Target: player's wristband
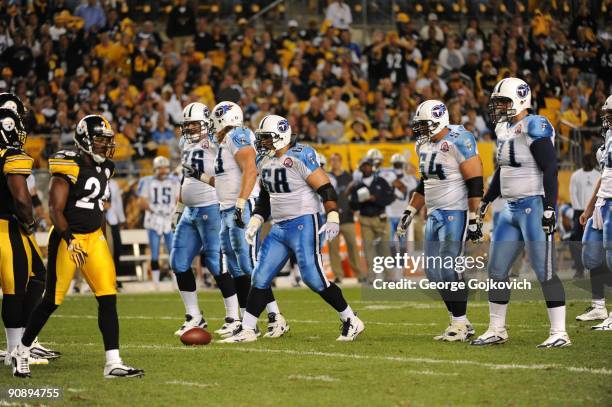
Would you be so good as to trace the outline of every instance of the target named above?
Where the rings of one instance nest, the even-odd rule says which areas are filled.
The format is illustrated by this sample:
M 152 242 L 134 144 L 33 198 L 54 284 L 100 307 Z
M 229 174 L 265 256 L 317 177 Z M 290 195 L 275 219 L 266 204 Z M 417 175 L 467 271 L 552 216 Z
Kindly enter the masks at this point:
M 413 215 L 414 215 L 419 211 L 416 208 L 411 205 L 408 205 L 405 209 Z
M 474 212 L 468 212 L 468 219 L 469 221 L 476 220 L 478 217 L 476 213 Z
M 240 209 L 243 210 L 245 208 L 246 204 L 246 200 L 242 198 L 238 198 L 236 202 L 235 207 Z
M 184 209 L 184 204 L 182 202 L 178 202 L 176 207 L 175 212 L 182 213 Z
M 207 184 L 210 184 L 210 181 L 212 177 L 205 173 L 202 173 L 200 176 L 199 180 Z
M 257 229 L 259 229 L 264 222 L 263 216 L 256 214 L 252 216 L 249 221 L 248 227 L 254 226 Z
M 340 223 L 339 216 L 339 212 L 335 210 L 333 210 L 328 213 L 327 214 L 327 223 L 335 223 L 339 224 Z

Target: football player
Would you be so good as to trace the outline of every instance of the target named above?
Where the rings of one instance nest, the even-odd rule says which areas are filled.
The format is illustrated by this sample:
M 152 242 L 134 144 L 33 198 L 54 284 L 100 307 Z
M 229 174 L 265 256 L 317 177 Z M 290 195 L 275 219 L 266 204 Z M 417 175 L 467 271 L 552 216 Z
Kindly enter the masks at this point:
M 24 327 L 34 307 L 43 295 L 46 275 L 46 271 L 42 256 L 41 251 L 33 233 L 28 236 L 28 243 L 30 247 L 32 274 L 28 282 L 27 293 L 24 304 Z M 12 110 L 19 117 L 21 125 L 28 112 L 25 107 L 19 97 L 11 93 L 0 93 L 0 108 L 4 108 Z M 44 359 L 55 359 L 60 357 L 61 353 L 44 347 L 36 338 L 33 343 L 31 350 L 32 360 L 32 364 L 45 364 Z M 37 222 L 43 225 L 45 220 L 40 217 L 43 215 L 42 204 L 38 197 L 34 183 L 34 177 L 31 173 L 26 180 L 31 197 L 35 215 L 38 217 Z M 6 365 L 10 365 L 11 361 L 11 357 L 6 357 L 9 353 L 0 350 L 0 359 L 4 359 Z M 22 147 L 16 150 L 22 150 Z
M 479 156 L 474 136 L 462 126 L 449 124 L 449 114 L 446 106 L 438 100 L 428 100 L 418 105 L 414 119 L 413 130 L 417 138 L 417 150 L 421 179 L 400 221 L 397 235 L 404 236 L 414 217 L 424 205 L 427 209 L 427 218 L 425 232 L 425 257 L 438 256 L 443 259 L 448 257 L 455 258 L 462 256 L 465 240 L 478 241 L 482 239 L 481 223 L 477 222 L 477 213 L 483 193 L 482 163 Z M 445 303 L 451 318 L 450 324 L 443 333 L 433 339 L 452 342 L 465 341 L 475 333 L 466 315 L 467 311 L 468 289 L 464 288 L 454 293 L 449 289 L 439 289 L 440 294 Z M 436 266 L 425 269 L 428 280 L 438 282 L 454 282 L 463 281 L 463 274 L 452 267 Z
M 32 314 L 20 343 L 11 354 L 13 362 L 13 375 L 21 377 L 31 376 L 28 360 L 32 343 L 51 315 L 63 301 L 76 269 L 80 268 L 98 302 L 98 324 L 103 338 L 106 360 L 103 372 L 105 378 L 126 377 L 138 377 L 144 374 L 143 370 L 124 365 L 119 354 L 119 328 L 116 304 L 116 275 L 112 256 L 102 230 L 104 223 L 104 201 L 109 195 L 108 182 L 114 172 L 114 164 L 111 160 L 115 147 L 113 130 L 105 118 L 98 115 L 89 115 L 82 118 L 76 126 L 74 137 L 76 151 L 61 150 L 49 159 L 51 177 L 49 195 L 50 216 L 53 226 L 49 236 L 48 273 L 45 293 L 42 300 L 36 307 Z
M 311 147 L 299 144 L 291 145 L 291 127 L 285 118 L 275 115 L 268 115 L 262 119 L 256 132 L 257 144 L 257 170 L 260 177 L 260 190 L 256 205 L 244 235 L 250 244 L 254 244 L 259 228 L 269 217 L 272 222 L 272 228 L 262 244 L 254 272 L 246 311 L 240 328 L 231 337 L 224 339 L 223 343 L 251 342 L 257 340 L 256 325 L 258 317 L 266 305 L 272 281 L 291 255 L 295 255 L 304 282 L 316 292 L 338 312 L 342 321 L 342 329 L 338 341 L 353 341 L 364 329 L 364 324 L 355 314 L 345 300 L 340 289 L 326 278 L 322 265 L 320 249 L 324 240 L 332 240 L 339 232 L 339 215 L 336 204 L 337 196 L 326 173 L 320 166 L 315 151 Z M 327 221 L 324 226 L 319 212 L 320 202 L 319 195 L 323 200 L 327 214 Z
M 410 193 L 415 190 L 418 184 L 415 177 L 406 173 L 408 163 L 404 155 L 397 153 L 391 157 L 392 168 L 383 173 L 392 173 L 394 178 L 390 185 L 394 186 L 395 199 L 390 205 L 385 208 L 390 222 L 390 241 L 396 241 L 397 231 L 403 212 L 409 203 Z M 399 237 L 399 246 L 400 250 L 406 250 L 406 237 L 404 233 L 404 236 Z M 393 246 L 394 250 L 397 247 Z
M 566 313 L 564 288 L 555 271 L 553 246 L 556 223 L 555 209 L 558 191 L 557 170 L 557 156 L 554 145 L 554 128 L 545 117 L 528 113 L 531 106 L 531 91 L 529 85 L 521 79 L 510 77 L 499 81 L 493 89 L 488 107 L 491 119 L 496 126 L 498 168 L 479 208 L 479 218 L 483 219 L 490 203 L 500 195 L 507 200 L 493 234 L 488 265 L 488 277 L 494 281 L 507 281 L 511 267 L 525 245 L 529 261 L 542 287 L 551 326 L 549 336 L 537 348 L 557 348 L 571 346 L 571 341 L 566 332 L 565 319 Z M 490 322 L 487 331 L 471 343 L 477 346 L 505 343 L 508 339 L 506 324 L 506 315 L 510 294 L 509 288 L 488 290 L 489 300 Z
M 141 178 L 138 187 L 137 192 L 141 209 L 145 211 L 144 226 L 147 231 L 151 254 L 151 268 L 152 278 L 157 290 L 159 285 L 160 275 L 159 258 L 160 244 L 162 237 L 168 254 L 170 255 L 173 237 L 172 230 L 172 216 L 176 209 L 180 187 L 180 181 L 175 177 L 170 175 L 170 161 L 165 156 L 156 156 L 153 161 L 153 167 L 154 175 Z
M 222 251 L 228 267 L 234 279 L 238 300 L 242 315 L 244 314 L 251 285 L 251 277 L 256 257 L 256 239 L 249 244 L 245 239 L 244 232 L 245 224 L 249 222 L 257 191 L 255 187 L 257 176 L 255 161 L 256 156 L 253 131 L 243 126 L 243 114 L 241 108 L 235 103 L 226 101 L 216 105 L 212 114 L 218 148 L 214 169 L 214 177 L 210 177 L 209 182 L 214 185 L 219 200 L 222 220 L 220 236 Z M 265 337 L 276 338 L 282 336 L 289 328 L 277 305 L 271 289 L 267 291 L 268 328 Z
M 195 326 L 206 327 L 206 323 L 198 306 L 195 278 L 191 268 L 194 258 L 201 252 L 204 264 L 214 277 L 224 299 L 226 314 L 224 325 L 215 332 L 223 336 L 231 333 L 239 324 L 239 307 L 234 282 L 230 274 L 221 265 L 221 247 L 219 237 L 221 222 L 219 203 L 214 187 L 209 185 L 211 181 L 207 174 L 213 174 L 217 148 L 212 135 L 212 123 L 208 107 L 198 102 L 187 105 L 183 111 L 183 121 L 181 125 L 183 146 L 182 161 L 184 175 L 181 188 L 181 208 L 177 213 L 176 228 L 171 257 L 171 263 L 186 310 L 186 322 L 174 333 L 179 336 Z
M 612 95 L 607 98 L 602 108 L 602 128 L 605 138 L 605 142 L 597 152 L 598 160 L 602 169 L 602 175 L 595 188 L 591 199 L 580 219 L 581 224 L 585 225 L 582 253 L 583 263 L 590 273 L 592 297 L 592 305 L 583 313 L 575 318 L 580 321 L 605 320 L 591 328 L 595 330 L 612 330 L 612 313 L 608 314 L 605 303 L 605 285 L 612 286 L 612 274 L 609 269 L 612 264 L 612 218 L 610 205 L 612 205 Z

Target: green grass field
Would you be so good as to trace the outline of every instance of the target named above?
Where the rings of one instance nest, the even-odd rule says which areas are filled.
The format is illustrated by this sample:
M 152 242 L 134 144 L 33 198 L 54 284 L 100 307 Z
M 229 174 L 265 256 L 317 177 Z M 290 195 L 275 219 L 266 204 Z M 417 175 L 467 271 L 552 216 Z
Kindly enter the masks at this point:
M 573 319 L 587 304 L 582 302 L 568 303 L 569 333 L 574 345 L 565 349 L 541 350 L 534 347 L 548 335 L 546 311 L 542 302 L 511 302 L 508 319 L 510 341 L 503 345 L 487 348 L 473 348 L 464 343 L 437 343 L 431 338 L 444 329 L 448 319 L 443 305 L 430 302 L 382 302 L 360 301 L 360 290 L 355 288 L 344 292 L 366 325 L 366 331 L 353 343 L 338 343 L 339 322 L 335 313 L 316 295 L 305 289 L 277 291 L 277 299 L 291 327 L 287 337 L 275 340 L 261 339 L 255 343 L 235 345 L 214 343 L 204 347 L 184 347 L 173 333 L 181 322 L 182 306 L 178 294 L 121 295 L 119 299 L 122 356 L 127 363 L 145 369 L 147 375 L 143 379 L 106 380 L 101 376 L 104 359 L 101 337 L 97 328 L 96 303 L 92 296 L 70 297 L 52 318 L 41 336 L 43 342 L 64 353 L 63 357 L 47 366 L 32 366 L 33 379 L 25 381 L 13 378 L 8 367 L 0 373 L 0 387 L 49 385 L 64 388 L 63 403 L 85 405 L 145 405 L 149 406 L 212 405 L 248 406 L 259 405 L 396 405 L 400 406 L 427 405 L 612 405 L 612 333 L 590 331 L 590 323 L 576 323 Z M 219 292 L 200 293 L 200 301 L 211 331 L 219 327 L 224 313 Z M 484 301 L 470 304 L 469 316 L 480 334 L 485 330 L 488 320 L 488 309 Z M 42 402 L 28 401 L 34 406 Z

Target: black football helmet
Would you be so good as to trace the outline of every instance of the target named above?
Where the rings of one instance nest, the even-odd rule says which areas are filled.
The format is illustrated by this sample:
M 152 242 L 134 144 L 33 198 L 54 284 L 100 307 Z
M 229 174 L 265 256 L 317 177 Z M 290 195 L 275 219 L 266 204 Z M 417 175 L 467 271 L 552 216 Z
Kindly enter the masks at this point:
M 0 108 L 0 148 L 4 149 L 7 148 L 13 148 L 22 150 L 27 138 L 27 133 L 20 117 L 14 110 L 7 108 Z
M 12 110 L 16 112 L 19 116 L 23 118 L 26 113 L 26 109 L 25 106 L 18 96 L 12 93 L 2 92 L 0 95 L 0 108 L 7 108 Z
M 114 133 L 108 120 L 100 115 L 89 115 L 82 118 L 77 125 L 74 136 L 74 140 L 77 147 L 82 151 L 92 157 L 95 162 L 100 163 L 113 157 L 115 149 Z

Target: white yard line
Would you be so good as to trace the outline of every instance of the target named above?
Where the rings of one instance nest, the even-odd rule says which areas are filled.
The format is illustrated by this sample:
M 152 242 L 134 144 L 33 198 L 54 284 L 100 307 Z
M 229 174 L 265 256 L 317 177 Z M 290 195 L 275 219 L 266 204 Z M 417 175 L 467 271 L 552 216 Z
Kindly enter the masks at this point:
M 174 380 L 170 381 L 166 381 L 165 384 L 176 385 L 180 385 L 194 387 L 206 388 L 218 386 L 220 385 L 217 383 L 202 383 Z
M 313 381 L 334 382 L 338 382 L 341 380 L 336 378 L 335 378 L 325 375 L 313 376 L 297 374 L 298 375 L 289 375 L 287 378 L 290 380 L 300 380 Z

